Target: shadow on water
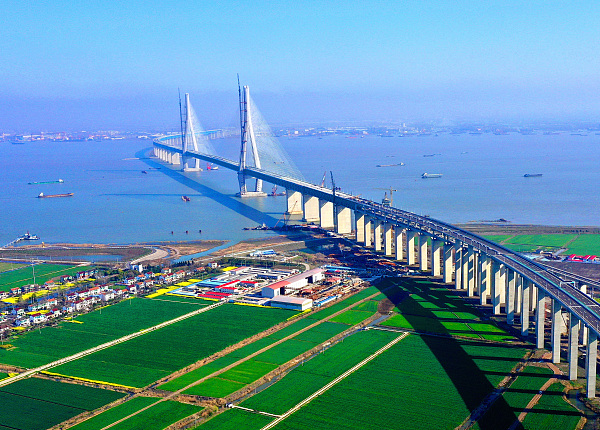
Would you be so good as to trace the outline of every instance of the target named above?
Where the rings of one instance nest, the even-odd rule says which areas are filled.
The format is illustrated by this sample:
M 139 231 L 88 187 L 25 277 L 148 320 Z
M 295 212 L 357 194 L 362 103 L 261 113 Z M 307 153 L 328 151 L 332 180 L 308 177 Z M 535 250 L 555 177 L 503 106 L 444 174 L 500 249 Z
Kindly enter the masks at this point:
M 424 335 L 420 337 L 429 348 L 445 371 L 470 412 L 472 412 L 480 406 L 483 399 L 496 389 L 486 377 L 486 372 L 482 371 L 472 357 L 462 348 L 463 344 L 477 345 L 477 341 L 465 341 L 451 338 Z M 403 294 L 394 288 L 383 291 L 386 296 L 395 306 L 402 305 L 418 311 L 419 316 L 403 313 L 406 319 L 417 332 L 435 332 L 444 335 L 451 334 L 436 317 L 432 310 L 421 306 L 419 302 L 408 294 Z M 499 409 L 500 413 L 493 417 L 484 415 L 476 422 L 481 430 L 488 430 L 507 429 L 516 421 L 517 415 L 501 395 L 494 403 L 494 407 Z M 423 283 L 418 283 L 414 280 L 403 279 L 402 283 L 418 294 L 418 290 L 430 289 Z M 445 308 L 448 302 L 444 300 L 436 300 L 432 297 L 428 297 L 428 301 Z M 515 348 L 515 346 L 506 345 L 507 348 Z M 423 325 L 427 318 L 427 326 Z M 439 393 L 441 397 L 445 393 Z M 522 429 L 522 425 L 517 428 Z
M 200 193 L 205 197 L 210 199 L 247 218 L 259 224 L 265 223 L 269 225 L 276 225 L 277 219 L 250 206 L 244 203 L 237 198 L 222 193 L 187 177 L 182 173 L 166 167 L 150 158 L 142 158 L 147 154 L 150 149 L 146 148 L 135 153 L 135 157 L 137 157 L 147 165 L 154 168 L 160 168 L 155 170 L 164 174 L 170 178 Z M 232 174 L 236 173 L 232 171 Z

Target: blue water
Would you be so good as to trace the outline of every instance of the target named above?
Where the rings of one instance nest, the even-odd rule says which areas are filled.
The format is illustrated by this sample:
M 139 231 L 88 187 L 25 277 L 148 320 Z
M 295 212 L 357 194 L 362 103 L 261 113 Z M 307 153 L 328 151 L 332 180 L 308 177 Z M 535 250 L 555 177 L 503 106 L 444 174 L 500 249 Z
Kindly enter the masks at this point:
M 233 172 L 225 170 L 182 173 L 153 159 L 127 159 L 146 156 L 151 145 L 148 140 L 129 140 L 77 142 L 33 142 L 22 145 L 0 144 L 0 167 L 3 185 L 0 189 L 0 244 L 4 244 L 29 231 L 49 243 L 126 243 L 171 240 L 224 239 L 234 241 L 273 234 L 265 231 L 243 231 L 242 227 L 252 227 L 263 222 L 271 226 L 281 219 L 285 206 L 285 197 L 237 199 L 237 178 Z M 600 218 L 598 183 L 600 160 L 600 135 L 576 136 L 564 135 L 450 135 L 383 138 L 372 136 L 349 139 L 342 136 L 284 138 L 280 139 L 309 182 L 320 183 L 324 171 L 333 171 L 336 183 L 344 191 L 380 200 L 389 186 L 399 190 L 393 193 L 395 206 L 451 222 L 504 218 L 516 223 L 571 225 L 598 225 Z M 234 138 L 213 141 L 218 153 L 236 159 L 239 142 Z M 72 198 L 36 199 L 40 192 L 47 194 L 74 192 Z M 64 179 L 64 184 L 28 185 L 28 182 L 53 180 Z M 444 174 L 441 179 L 420 179 L 423 172 Z M 406 166 L 376 168 L 377 164 L 401 163 Z M 524 173 L 544 173 L 542 178 L 523 178 Z M 191 202 L 183 202 L 180 195 L 190 196 Z M 433 157 L 422 157 L 426 154 L 440 154 Z

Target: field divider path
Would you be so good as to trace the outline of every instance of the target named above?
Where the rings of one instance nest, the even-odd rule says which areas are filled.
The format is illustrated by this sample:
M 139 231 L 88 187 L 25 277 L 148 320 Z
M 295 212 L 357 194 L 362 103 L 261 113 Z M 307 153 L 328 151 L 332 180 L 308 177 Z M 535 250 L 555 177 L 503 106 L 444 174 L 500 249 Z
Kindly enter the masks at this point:
M 102 428 L 101 430 L 106 430 L 164 401 L 166 401 L 175 397 L 192 387 L 229 370 L 234 367 L 245 362 L 266 351 L 292 338 L 337 316 L 357 306 L 362 303 L 371 299 L 381 294 L 381 290 L 356 302 L 341 310 L 329 316 L 291 334 L 249 355 L 194 382 L 168 395 L 145 407 Z
M 259 414 L 275 418 L 278 418 L 282 416 L 274 414 L 268 412 L 260 411 L 255 410 L 237 405 L 232 405 L 231 408 L 239 409 L 253 413 Z
M 383 347 L 348 370 L 302 401 L 283 414 L 278 418 L 265 426 L 260 430 L 269 430 L 305 405 L 311 402 L 315 398 L 322 394 L 365 365 L 409 335 L 408 331 L 403 333 L 403 334 L 393 340 Z
M 13 383 L 19 380 L 27 378 L 35 374 L 52 368 L 81 358 L 99 351 L 133 339 L 146 334 L 192 317 L 225 304 L 225 302 L 219 302 L 212 305 L 207 306 L 176 318 L 122 337 L 105 343 L 89 349 L 35 368 L 26 371 L 12 377 L 0 380 L 0 387 Z

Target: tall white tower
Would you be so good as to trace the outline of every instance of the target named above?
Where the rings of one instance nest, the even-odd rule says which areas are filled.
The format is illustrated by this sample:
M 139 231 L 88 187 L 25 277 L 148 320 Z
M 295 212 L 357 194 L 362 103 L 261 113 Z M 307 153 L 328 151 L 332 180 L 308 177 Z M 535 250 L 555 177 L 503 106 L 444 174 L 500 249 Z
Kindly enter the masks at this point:
M 185 117 L 182 119 L 185 123 L 182 139 L 182 157 L 181 159 L 182 171 L 201 171 L 200 160 L 194 157 L 186 157 L 186 152 L 191 151 L 199 152 L 198 139 L 198 134 L 201 130 L 196 130 L 197 126 L 194 113 L 189 100 L 189 93 L 185 93 Z
M 261 169 L 261 164 L 257 148 L 255 136 L 252 121 L 252 113 L 250 101 L 249 86 L 243 86 L 243 93 L 239 88 L 240 110 L 241 136 L 241 146 L 238 178 L 240 189 L 239 196 L 246 197 L 267 196 L 262 190 L 263 181 L 256 178 L 255 191 L 248 191 L 246 183 L 246 177 L 244 171 L 247 164 L 247 150 L 248 140 L 250 143 L 250 147 L 254 161 L 254 167 Z

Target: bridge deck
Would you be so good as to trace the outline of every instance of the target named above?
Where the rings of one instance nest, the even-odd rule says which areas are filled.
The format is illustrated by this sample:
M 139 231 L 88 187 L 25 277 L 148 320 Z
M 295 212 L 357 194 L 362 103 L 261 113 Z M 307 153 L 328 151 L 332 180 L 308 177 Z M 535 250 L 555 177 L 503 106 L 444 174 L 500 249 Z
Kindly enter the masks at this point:
M 530 260 L 511 250 L 468 231 L 438 220 L 380 204 L 340 192 L 334 194 L 332 190 L 300 180 L 286 177 L 253 167 L 247 167 L 243 172 L 248 176 L 263 180 L 288 189 L 317 197 L 370 215 L 391 223 L 399 224 L 410 227 L 446 241 L 454 242 L 458 241 L 471 246 L 477 250 L 504 264 L 523 276 L 529 279 L 551 297 L 559 301 L 596 333 L 600 336 L 600 305 L 593 299 L 568 283 L 564 283 L 559 277 L 542 265 Z M 239 163 L 222 157 L 189 151 L 185 154 L 239 172 Z M 181 154 L 182 150 L 164 143 L 157 139 L 153 145 Z

